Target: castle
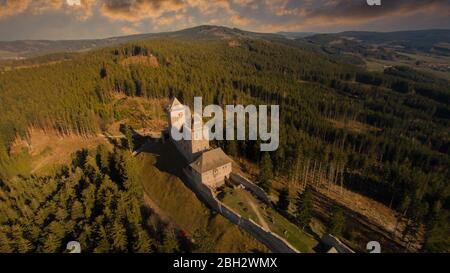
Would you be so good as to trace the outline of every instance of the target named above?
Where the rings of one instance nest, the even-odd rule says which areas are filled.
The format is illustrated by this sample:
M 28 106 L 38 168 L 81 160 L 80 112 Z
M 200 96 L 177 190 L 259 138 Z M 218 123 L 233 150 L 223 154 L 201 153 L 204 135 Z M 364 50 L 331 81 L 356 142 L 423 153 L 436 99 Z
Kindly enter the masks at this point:
M 221 148 L 211 149 L 209 143 L 209 139 L 205 137 L 207 133 L 208 128 L 204 128 L 201 116 L 194 119 L 194 115 L 190 116 L 187 106 L 183 105 L 177 98 L 174 98 L 171 103 L 168 109 L 169 115 L 169 130 L 175 129 L 180 132 L 186 133 L 189 137 L 189 140 L 182 139 L 178 141 L 171 138 L 179 151 L 189 163 L 188 170 L 194 180 L 198 183 L 202 183 L 207 186 L 214 189 L 223 185 L 225 180 L 229 178 L 232 171 L 232 160 L 225 154 Z M 187 117 L 192 119 L 191 128 L 185 125 Z

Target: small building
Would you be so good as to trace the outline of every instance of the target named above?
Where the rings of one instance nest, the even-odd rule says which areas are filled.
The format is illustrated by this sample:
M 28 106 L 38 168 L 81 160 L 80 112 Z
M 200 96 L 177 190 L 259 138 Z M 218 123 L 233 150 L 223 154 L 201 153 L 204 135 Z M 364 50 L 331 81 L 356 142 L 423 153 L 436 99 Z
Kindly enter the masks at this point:
M 207 151 L 202 153 L 199 158 L 189 165 L 189 170 L 190 170 L 195 181 L 199 183 L 202 183 L 212 188 L 216 188 L 222 186 L 225 182 L 225 180 L 229 178 L 232 171 L 232 160 L 225 154 L 221 148 L 216 149 Z

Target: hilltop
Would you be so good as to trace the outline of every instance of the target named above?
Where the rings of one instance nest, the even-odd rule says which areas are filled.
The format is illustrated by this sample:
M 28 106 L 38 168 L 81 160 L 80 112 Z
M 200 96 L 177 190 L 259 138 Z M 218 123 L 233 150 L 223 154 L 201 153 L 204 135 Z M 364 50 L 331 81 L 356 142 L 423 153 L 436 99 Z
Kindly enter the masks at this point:
M 30 40 L 8 41 L 0 41 L 0 60 L 5 59 L 19 59 L 39 56 L 51 53 L 66 52 L 80 52 L 93 49 L 107 47 L 134 41 L 157 39 L 173 39 L 196 40 L 231 39 L 235 38 L 254 39 L 259 39 L 282 38 L 282 35 L 251 32 L 242 30 L 235 28 L 229 28 L 221 26 L 215 26 L 205 25 L 177 31 L 169 32 L 140 34 L 100 39 L 74 40 Z
M 203 25 L 176 31 L 168 32 L 138 34 L 126 36 L 120 36 L 101 39 L 71 40 L 29 40 L 7 41 L 0 41 L 0 59 L 27 58 L 51 53 L 64 52 L 77 52 L 116 45 L 134 41 L 156 39 L 212 40 L 217 39 L 262 39 L 281 42 L 290 43 L 295 40 L 300 43 L 306 42 L 312 40 L 317 41 L 319 37 L 342 37 L 353 38 L 369 44 L 381 44 L 408 49 L 413 49 L 429 51 L 434 51 L 439 53 L 448 52 L 448 43 L 450 43 L 450 30 L 422 30 L 387 32 L 377 32 L 349 31 L 332 34 L 318 34 L 310 32 L 292 32 L 262 33 L 247 31 L 236 28 L 230 28 L 222 26 L 207 25 Z

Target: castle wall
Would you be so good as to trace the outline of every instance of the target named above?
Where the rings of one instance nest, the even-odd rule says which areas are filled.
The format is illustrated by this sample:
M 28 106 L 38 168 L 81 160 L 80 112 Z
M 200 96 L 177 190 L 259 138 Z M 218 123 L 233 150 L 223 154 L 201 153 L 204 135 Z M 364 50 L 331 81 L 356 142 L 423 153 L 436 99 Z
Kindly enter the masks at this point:
M 230 175 L 230 182 L 235 185 L 242 185 L 248 190 L 254 194 L 259 199 L 265 203 L 269 205 L 271 205 L 271 201 L 269 197 L 265 191 L 255 184 L 249 180 L 237 173 L 232 172 Z
M 329 234 L 327 234 L 323 236 L 321 240 L 324 244 L 330 247 L 334 247 L 338 252 L 339 253 L 354 253 L 354 251 L 340 241 L 340 240 L 333 236 Z
M 196 181 L 189 169 L 182 169 L 187 177 L 187 181 L 198 196 L 204 202 L 212 209 L 218 212 L 230 221 L 238 226 L 253 236 L 257 240 L 264 244 L 274 253 L 299 253 L 299 251 L 289 244 L 285 239 L 274 233 L 268 230 L 266 230 L 261 226 L 250 219 L 243 217 L 238 213 L 218 200 L 211 189 L 205 185 Z

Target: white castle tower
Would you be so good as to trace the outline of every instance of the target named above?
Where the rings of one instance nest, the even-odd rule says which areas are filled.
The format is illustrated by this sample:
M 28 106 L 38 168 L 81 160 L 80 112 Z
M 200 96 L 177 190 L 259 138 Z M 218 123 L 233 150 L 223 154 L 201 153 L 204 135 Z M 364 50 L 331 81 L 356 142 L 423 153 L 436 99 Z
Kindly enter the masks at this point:
M 186 140 L 174 141 L 179 151 L 183 154 L 186 159 L 190 162 L 194 161 L 201 153 L 210 149 L 209 143 L 209 139 L 206 137 L 208 132 L 207 128 L 204 128 L 202 118 L 199 116 L 191 115 L 188 107 L 180 103 L 180 101 L 176 98 L 174 98 L 171 103 L 169 107 L 170 125 L 170 129 L 175 128 L 179 131 L 183 131 L 186 135 L 190 136 L 190 140 Z M 191 119 L 191 125 L 192 129 L 186 126 L 186 121 L 187 117 Z
M 186 107 L 182 104 L 181 104 L 177 98 L 174 98 L 171 103 L 168 110 L 170 115 L 170 128 L 175 127 L 179 130 L 184 126 L 186 118 Z

